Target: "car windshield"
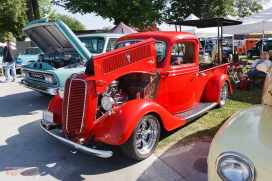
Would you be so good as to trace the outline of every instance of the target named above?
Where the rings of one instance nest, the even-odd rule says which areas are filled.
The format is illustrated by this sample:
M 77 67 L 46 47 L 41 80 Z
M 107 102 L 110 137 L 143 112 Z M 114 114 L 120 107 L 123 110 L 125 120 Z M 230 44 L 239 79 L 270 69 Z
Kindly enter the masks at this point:
M 88 50 L 92 53 L 102 53 L 105 42 L 105 39 L 102 37 L 81 37 L 83 38 L 79 38 L 85 45 Z
M 24 54 L 34 55 L 39 54 L 43 53 L 42 52 L 39 48 L 30 48 L 26 49 Z
M 166 45 L 164 42 L 160 41 L 156 41 L 156 60 L 158 61 L 162 61 L 165 55 Z M 141 40 L 129 40 L 127 41 L 119 42 L 116 44 L 114 49 L 116 49 L 130 45 L 140 41 L 143 41 Z

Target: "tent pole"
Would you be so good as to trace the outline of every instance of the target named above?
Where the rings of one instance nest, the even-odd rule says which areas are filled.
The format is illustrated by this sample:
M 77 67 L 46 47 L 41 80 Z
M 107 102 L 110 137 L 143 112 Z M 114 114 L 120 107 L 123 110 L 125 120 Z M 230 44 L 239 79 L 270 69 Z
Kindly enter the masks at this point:
M 262 51 L 263 53 L 264 45 L 264 19 L 263 22 L 263 36 L 262 47 Z
M 264 45 L 264 32 L 263 30 L 263 36 L 262 47 L 262 51 L 263 53 Z

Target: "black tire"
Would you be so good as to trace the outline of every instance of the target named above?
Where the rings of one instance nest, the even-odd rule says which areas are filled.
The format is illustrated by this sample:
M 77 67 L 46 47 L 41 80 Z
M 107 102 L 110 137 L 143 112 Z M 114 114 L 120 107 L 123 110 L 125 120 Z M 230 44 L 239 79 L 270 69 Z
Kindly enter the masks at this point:
M 133 132 L 129 139 L 123 144 L 121 145 L 121 149 L 125 155 L 129 157 L 137 160 L 141 160 L 145 159 L 151 155 L 156 147 L 160 136 L 160 124 L 157 118 L 157 117 L 154 116 L 150 114 L 143 117 L 142 117 L 135 127 Z
M 250 51 L 248 51 L 247 54 L 247 58 L 252 58 L 252 55 Z
M 229 91 L 228 87 L 229 87 L 227 82 L 224 82 L 221 88 L 220 95 L 220 100 L 217 106 L 217 108 L 221 108 L 224 107 L 227 101 L 228 95 L 228 89 Z

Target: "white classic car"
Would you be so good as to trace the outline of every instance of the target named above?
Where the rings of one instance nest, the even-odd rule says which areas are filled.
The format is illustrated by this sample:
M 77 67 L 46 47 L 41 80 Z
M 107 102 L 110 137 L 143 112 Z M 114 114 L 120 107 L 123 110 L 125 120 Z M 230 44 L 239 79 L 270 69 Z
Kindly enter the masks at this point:
M 258 65 L 257 69 L 267 72 L 265 83 L 263 89 L 262 104 L 258 105 L 253 105 L 245 108 L 235 114 L 226 121 L 216 134 L 211 144 L 208 157 L 208 181 L 215 181 L 265 181 L 272 180 L 272 137 L 272 66 L 270 69 L 264 65 Z

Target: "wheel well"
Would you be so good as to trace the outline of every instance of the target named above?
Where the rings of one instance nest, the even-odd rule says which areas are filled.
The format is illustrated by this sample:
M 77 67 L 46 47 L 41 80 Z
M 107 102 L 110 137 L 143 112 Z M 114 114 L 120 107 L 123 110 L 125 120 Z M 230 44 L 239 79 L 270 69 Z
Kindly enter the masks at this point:
M 157 118 L 160 124 L 160 128 L 164 130 L 162 131 L 166 131 L 166 130 L 162 121 L 162 119 L 160 115 L 158 113 L 154 112 L 151 112 L 146 114 L 143 116 L 147 115 L 151 115 Z

